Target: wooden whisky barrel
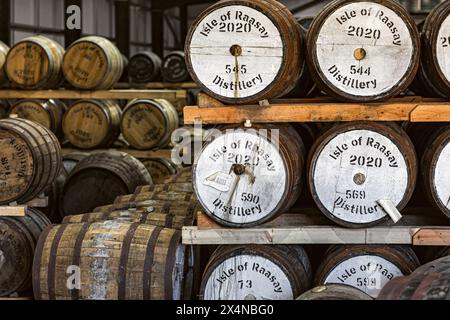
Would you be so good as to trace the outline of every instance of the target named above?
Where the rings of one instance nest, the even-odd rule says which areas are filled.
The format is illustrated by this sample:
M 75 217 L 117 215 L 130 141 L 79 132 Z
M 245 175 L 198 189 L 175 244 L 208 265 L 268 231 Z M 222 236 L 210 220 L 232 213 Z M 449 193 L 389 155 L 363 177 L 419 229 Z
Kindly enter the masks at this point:
M 351 286 L 339 284 L 327 284 L 312 289 L 301 295 L 297 300 L 309 301 L 334 300 L 348 301 L 353 300 L 359 300 L 357 301 L 366 300 L 373 300 L 373 298 L 368 295 L 364 292 Z
M 319 137 L 313 147 L 309 157 L 308 166 L 308 184 L 314 199 L 320 210 L 330 219 L 341 226 L 357 228 L 368 227 L 378 224 L 390 218 L 378 203 L 379 200 L 390 200 L 400 211 L 404 209 L 410 200 L 416 186 L 418 166 L 413 144 L 404 131 L 394 124 L 387 124 L 367 122 L 353 122 L 334 126 Z
M 422 39 L 423 48 L 422 50 L 420 76 L 420 83 L 432 93 L 427 96 L 450 97 L 450 63 L 448 57 L 450 53 L 450 3 L 444 2 L 435 7 L 428 16 L 423 26 Z
M 61 149 L 58 141 L 55 135 L 44 127 L 36 123 L 22 119 L 4 119 L 0 121 L 0 150 L 2 150 L 2 158 L 0 166 L 0 175 L 2 179 L 0 186 L 0 205 L 16 202 L 20 204 L 23 204 L 33 199 L 42 193 L 55 179 L 58 174 L 61 167 Z
M 160 99 L 149 100 L 137 99 L 130 102 L 125 108 L 123 112 L 121 123 L 122 134 L 129 144 L 134 148 L 144 150 L 167 147 L 170 143 L 172 134 L 179 126 L 179 120 L 178 113 L 174 106 L 166 100 Z
M 282 96 L 290 92 L 299 77 L 303 60 L 301 46 L 301 33 L 291 12 L 282 4 L 273 0 L 222 0 L 211 6 L 196 19 L 189 32 L 185 48 L 187 66 L 194 81 L 199 84 L 206 93 L 215 98 L 227 103 L 251 103 L 266 99 Z
M 450 286 L 449 282 L 450 274 L 450 255 L 424 265 L 417 269 L 409 276 L 403 277 L 399 277 L 389 282 L 380 293 L 378 297 L 379 300 L 450 300 Z
M 144 52 L 139 52 L 131 57 L 128 67 L 128 71 L 131 82 L 136 83 L 146 83 L 158 80 L 161 76 L 162 59 L 158 55 L 151 51 L 142 51 Z
M 8 117 L 10 106 L 10 102 L 7 100 L 0 100 L 0 119 L 3 119 Z
M 308 49 L 307 59 L 309 68 L 314 79 L 321 89 L 339 100 L 363 102 L 386 100 L 403 92 L 412 83 L 420 63 L 420 39 L 416 24 L 405 9 L 394 0 L 379 1 L 351 0 L 338 0 L 331 3 L 325 7 L 314 20 L 308 33 L 307 45 Z
M 162 212 L 160 213 L 170 214 L 173 212 L 178 212 L 181 208 L 194 206 L 194 212 L 200 211 L 200 207 L 197 201 L 182 201 L 160 200 L 146 200 L 141 202 L 131 202 L 116 204 L 100 206 L 94 209 L 93 212 L 112 213 L 110 212 L 132 209 L 142 210 L 146 210 L 150 208 L 156 212 Z
M 35 209 L 28 208 L 25 217 L 0 217 L 0 297 L 7 297 L 15 293 L 19 294 L 24 294 L 31 290 L 31 276 L 32 266 L 35 248 L 39 237 L 41 233 L 51 223 L 42 213 Z
M 172 83 L 179 83 L 188 81 L 190 77 L 189 72 L 186 65 L 185 54 L 183 51 L 173 51 L 164 57 L 162 64 L 161 71 L 164 81 Z
M 73 103 L 64 115 L 63 120 L 63 131 L 66 137 L 73 146 L 82 149 L 90 149 L 104 147 L 109 147 L 118 138 L 120 131 L 121 108 L 116 102 L 107 100 L 80 100 Z
M 55 88 L 62 83 L 62 72 L 61 72 L 64 50 L 57 42 L 43 36 L 39 35 L 26 38 L 20 41 L 8 52 L 5 69 L 8 77 L 12 85 L 25 89 L 48 89 Z
M 139 202 L 150 200 L 178 201 L 195 201 L 197 196 L 192 192 L 170 192 L 164 191 L 160 192 L 156 192 L 151 192 L 119 196 L 115 199 L 114 204 L 128 203 Z
M 63 158 L 63 165 L 67 174 L 70 174 L 72 171 L 80 161 L 89 156 L 89 153 L 77 152 L 72 152 L 72 153 L 64 155 Z
M 190 277 L 185 277 L 191 267 L 190 262 L 192 258 L 192 248 L 181 244 L 181 232 L 177 230 L 158 227 L 137 223 L 133 224 L 114 221 L 108 221 L 100 223 L 67 224 L 46 229 L 40 239 L 37 247 L 33 268 L 33 288 L 35 300 L 170 300 L 191 299 L 189 293 L 185 294 L 184 289 L 193 287 L 189 282 Z M 80 267 L 81 289 L 66 287 L 71 273 L 66 273 L 69 267 Z M 65 260 L 58 258 L 64 253 Z
M 136 189 L 135 194 L 139 194 L 153 192 L 165 192 L 186 193 L 193 193 L 194 191 L 193 187 L 191 182 L 188 182 L 184 183 L 165 183 L 146 186 L 140 186 Z M 153 179 L 153 174 L 152 177 Z
M 94 89 L 98 90 L 111 88 L 118 82 L 122 75 L 124 68 L 124 62 L 122 54 L 112 42 L 105 38 L 94 36 L 90 36 L 79 39 L 75 42 L 67 49 L 63 62 L 63 71 L 66 81 L 74 87 L 81 89 Z
M 40 124 L 53 132 L 58 138 L 62 138 L 62 119 L 67 107 L 62 101 L 50 99 L 48 100 L 24 99 L 13 104 L 9 112 L 10 115 L 16 115 L 20 118 L 26 119 Z
M 437 129 L 435 133 L 429 137 L 433 139 L 428 140 L 427 146 L 422 157 L 421 166 L 422 179 L 425 192 L 431 203 L 449 218 L 450 218 L 450 213 L 449 192 L 450 184 L 448 181 L 450 177 L 450 172 L 448 164 L 450 160 L 450 125 L 445 126 Z
M 8 82 L 8 80 L 7 75 L 5 70 L 6 62 L 7 55 L 10 49 L 6 44 L 1 41 L 0 42 L 0 86 L 3 86 L 7 84 Z
M 171 176 L 167 178 L 164 182 L 164 184 L 179 183 L 188 183 L 188 182 L 192 183 L 192 177 L 193 171 L 192 167 L 187 167 L 178 170 L 177 174 Z
M 146 159 L 141 159 L 141 162 L 144 164 L 151 175 L 155 184 L 159 184 L 164 183 L 165 179 L 166 179 L 173 175 L 177 174 L 177 168 L 175 164 L 171 160 L 163 158 L 150 158 Z
M 193 182 L 195 192 L 207 215 L 220 224 L 232 227 L 249 227 L 259 225 L 273 218 L 287 210 L 295 203 L 300 194 L 301 180 L 305 153 L 303 143 L 297 132 L 290 125 L 255 125 L 250 130 L 237 127 L 223 127 L 223 134 L 206 143 L 201 154 L 193 168 Z
M 414 271 L 420 265 L 417 257 L 414 252 L 410 247 L 404 246 L 352 245 L 354 246 L 334 246 L 329 249 L 324 258 L 317 272 L 315 280 L 315 285 L 330 284 L 343 284 L 352 286 L 363 291 L 375 299 L 386 284 L 386 283 L 399 276 L 407 275 Z
M 136 159 L 128 154 L 117 152 L 109 152 L 107 153 L 96 153 L 80 161 L 76 167 L 71 172 L 64 187 L 61 204 L 61 211 L 64 216 L 90 212 L 96 207 L 112 203 L 117 196 L 132 193 L 138 186 L 152 183 L 151 177 L 145 167 Z
M 200 297 L 204 300 L 293 300 L 301 294 L 310 288 L 311 276 L 311 268 L 308 256 L 301 246 L 289 246 L 240 245 L 236 246 L 220 246 L 211 257 L 203 275 L 200 292 Z

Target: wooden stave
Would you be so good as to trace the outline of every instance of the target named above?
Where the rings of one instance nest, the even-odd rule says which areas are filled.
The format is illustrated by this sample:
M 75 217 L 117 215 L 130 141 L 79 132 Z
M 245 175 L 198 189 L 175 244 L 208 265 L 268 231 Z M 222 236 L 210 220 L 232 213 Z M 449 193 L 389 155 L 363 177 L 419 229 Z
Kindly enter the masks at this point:
M 170 300 L 174 298 L 173 288 L 171 281 L 167 281 L 167 277 L 172 275 L 175 262 L 175 253 L 178 247 L 185 250 L 188 256 L 191 248 L 181 245 L 181 232 L 176 230 L 157 227 L 147 225 L 106 222 L 94 224 L 76 224 L 57 226 L 47 229 L 45 235 L 40 237 L 33 267 L 34 296 L 36 300 L 56 300 L 60 299 L 79 300 L 99 299 L 118 300 Z M 95 234 L 105 233 L 113 224 L 121 229 L 110 235 L 120 247 L 120 250 L 106 247 L 108 251 L 113 250 L 114 257 L 108 258 L 114 273 L 110 273 L 111 268 L 107 270 L 109 277 L 115 278 L 119 277 L 117 290 L 108 290 L 105 297 L 90 297 L 84 293 L 85 287 L 81 291 L 75 290 L 71 293 L 67 290 L 65 281 L 53 281 L 59 279 L 56 270 L 66 270 L 65 265 L 85 265 L 90 259 L 89 252 L 96 248 L 95 243 L 86 247 L 89 238 L 95 238 Z M 129 250 L 122 247 L 131 248 L 128 243 L 140 250 L 136 251 L 137 256 L 152 260 L 153 264 L 148 265 L 151 271 L 150 279 L 146 279 L 144 268 L 136 272 L 136 268 L 127 268 L 134 255 Z M 55 255 L 60 251 L 63 243 L 67 243 L 67 239 L 73 232 L 79 240 L 77 244 L 69 243 L 69 252 L 65 254 L 73 261 L 64 261 L 62 267 L 60 259 L 55 259 Z M 46 286 L 52 287 L 54 285 L 53 292 L 49 295 Z M 142 279 L 130 284 L 128 279 L 135 279 L 135 277 Z M 91 278 L 89 274 L 84 278 L 82 269 L 82 277 L 89 282 Z M 55 241 L 55 234 L 60 235 L 60 240 Z M 140 233 L 142 240 L 138 242 L 136 238 Z M 97 243 L 101 246 L 103 240 L 99 239 Z M 134 292 L 125 288 L 137 288 Z M 143 239 L 145 244 L 137 246 Z M 106 285 L 116 285 L 112 281 Z M 53 248 L 49 254 L 49 247 Z M 50 273 L 50 277 L 43 274 Z M 190 284 L 183 284 L 184 288 Z
M 10 230 L 16 231 L 16 241 L 20 242 L 26 250 L 23 254 L 28 258 L 28 263 L 26 263 L 25 268 L 27 271 L 20 275 L 20 283 L 16 282 L 14 286 L 7 289 L 4 287 L 1 288 L 0 296 L 6 297 L 14 293 L 22 294 L 28 292 L 31 288 L 31 270 L 34 251 L 40 234 L 51 222 L 46 218 L 44 214 L 37 210 L 32 208 L 28 208 L 25 217 L 0 217 L 0 225 L 3 224 L 9 226 Z M 17 266 L 15 274 L 17 275 L 20 270 L 18 266 Z M 13 243 L 11 239 L 9 242 Z
M 171 160 L 163 158 L 150 158 L 146 159 L 140 159 L 143 164 L 144 164 L 151 175 L 153 179 L 155 184 L 162 183 L 169 177 L 177 173 L 177 168 L 175 164 Z M 163 166 L 161 167 L 168 172 L 158 171 L 158 165 Z M 155 166 L 156 163 L 156 168 Z
M 296 25 L 294 18 L 287 8 L 276 2 L 271 0 L 267 1 L 243 0 L 222 0 L 210 7 L 200 14 L 194 22 L 186 38 L 185 51 L 187 66 L 192 79 L 201 86 L 203 90 L 211 96 L 226 103 L 235 104 L 248 104 L 257 102 L 266 99 L 278 97 L 287 94 L 292 89 L 300 74 L 300 63 L 299 58 L 301 53 L 300 44 L 300 39 L 301 35 Z M 283 30 L 279 30 L 282 41 L 286 44 L 292 44 L 292 48 L 288 45 L 285 47 L 283 60 L 288 60 L 273 81 L 268 87 L 257 94 L 246 98 L 229 98 L 223 97 L 214 93 L 201 83 L 193 70 L 189 52 L 189 44 L 192 38 L 195 29 L 204 17 L 214 10 L 229 5 L 245 5 L 257 10 L 265 14 L 273 14 L 267 17 L 276 25 Z
M 89 156 L 89 153 L 75 152 L 68 154 L 63 156 L 63 163 L 64 167 L 67 172 L 67 174 L 71 174 L 70 173 L 81 160 Z M 75 163 L 73 166 L 71 165 L 74 163 Z
M 332 126 L 319 136 L 313 145 L 308 156 L 307 165 L 307 181 L 308 187 L 316 204 L 322 213 L 330 220 L 337 224 L 347 228 L 355 228 L 372 227 L 381 224 L 389 219 L 388 215 L 376 221 L 368 223 L 358 224 L 352 223 L 338 219 L 326 209 L 317 196 L 315 190 L 313 178 L 313 173 L 315 169 L 315 162 L 322 146 L 323 146 L 335 136 L 346 131 L 363 129 L 370 130 L 380 133 L 389 137 L 391 141 L 405 142 L 405 145 L 395 143 L 404 157 L 409 173 L 409 180 L 407 190 L 402 200 L 397 207 L 401 212 L 407 205 L 412 197 L 417 184 L 418 176 L 418 161 L 414 146 L 406 132 L 394 123 L 383 123 L 360 121 L 349 123 L 345 123 Z M 347 128 L 349 130 L 341 130 Z
M 193 192 L 189 193 L 179 192 L 169 192 L 163 191 L 161 192 L 152 192 L 136 194 L 131 194 L 117 197 L 113 204 L 120 204 L 132 202 L 140 202 L 150 200 L 175 201 L 196 201 L 196 196 Z
M 133 83 L 145 83 L 154 81 L 159 79 L 161 76 L 162 59 L 152 51 L 142 51 L 132 56 L 129 63 L 128 68 L 129 77 Z M 138 59 L 145 59 L 148 64 L 147 68 L 143 68 L 147 71 L 151 64 L 153 64 L 151 67 L 152 72 L 149 72 L 144 75 L 138 73 L 137 66 L 134 64 L 138 64 Z
M 188 182 L 192 182 L 192 167 L 188 167 L 186 168 L 180 169 L 177 174 L 165 180 L 164 183 L 175 183 Z
M 5 42 L 0 41 L 0 86 L 3 86 L 7 84 L 8 82 L 8 78 L 5 69 L 6 59 L 8 52 L 10 49 L 10 47 L 4 43 Z
M 146 211 L 150 208 L 157 212 L 161 212 L 167 214 L 179 210 L 178 208 L 183 207 L 189 208 L 194 207 L 194 212 L 200 211 L 200 208 L 197 201 L 179 201 L 157 200 L 147 200 L 140 202 L 129 202 L 125 203 L 102 206 L 98 207 L 93 210 L 94 213 L 100 212 L 105 214 L 116 211 L 133 209 L 140 210 L 146 210 Z
M 311 273 L 308 273 L 310 269 L 309 259 L 305 251 L 300 247 L 299 251 L 292 249 L 293 246 L 283 245 L 267 246 L 250 244 L 252 245 L 245 245 L 223 246 L 218 247 L 211 256 L 208 263 L 205 267 L 201 282 L 199 298 L 204 301 L 204 294 L 207 281 L 213 272 L 223 261 L 236 256 L 248 254 L 261 256 L 273 262 L 284 271 L 288 278 L 292 287 L 293 291 L 295 297 L 308 290 L 311 284 Z M 297 255 L 300 251 L 304 254 L 301 260 Z
M 8 78 L 12 85 L 24 89 L 50 89 L 56 87 L 62 83 L 63 76 L 61 70 L 62 59 L 64 54 L 64 49 L 56 41 L 40 35 L 39 35 L 26 38 L 17 43 L 8 53 L 6 61 L 6 71 Z M 13 49 L 17 46 L 25 43 L 28 43 L 40 47 L 46 55 L 49 69 L 45 77 L 34 84 L 27 84 L 16 82 L 8 71 L 8 67 L 10 56 L 13 52 Z
M 99 101 L 101 100 L 82 99 L 74 102 L 68 108 L 63 117 L 62 124 L 64 135 L 73 146 L 83 149 L 91 149 L 103 147 L 108 147 L 112 145 L 118 137 L 120 133 L 121 108 L 114 102 L 106 100 Z M 97 108 L 98 108 L 105 118 L 108 129 L 99 143 L 82 143 L 73 138 L 66 124 L 72 122 L 71 118 L 71 112 L 76 108 L 84 104 L 88 104 Z
M 114 44 L 106 38 L 94 36 L 89 36 L 79 39 L 70 45 L 67 50 L 63 60 L 62 68 L 65 79 L 71 85 L 76 88 L 84 90 L 105 90 L 110 89 L 118 82 L 122 75 L 124 68 L 124 63 L 122 55 Z M 67 63 L 70 59 L 71 50 L 75 50 L 76 46 L 84 43 L 95 45 L 102 53 L 107 61 L 107 68 L 101 78 L 96 84 L 88 85 L 81 85 L 75 82 L 69 75 Z
M 188 182 L 189 183 L 180 183 L 164 184 L 160 184 L 141 186 L 136 189 L 135 194 L 147 193 L 152 192 L 164 192 L 164 191 L 168 192 L 187 193 L 192 193 L 194 192 L 193 188 L 192 183 Z
M 172 133 L 179 127 L 179 121 L 178 112 L 172 104 L 166 100 L 160 99 L 147 100 L 141 99 L 137 99 L 130 102 L 123 110 L 121 124 L 121 131 L 125 139 L 133 148 L 141 150 L 149 150 L 155 148 L 162 148 L 167 147 L 170 143 Z M 129 131 L 134 126 L 130 125 L 133 123 L 132 118 L 128 118 L 128 113 L 133 113 L 133 109 L 138 106 L 143 104 L 146 105 L 162 115 L 164 122 L 163 126 L 165 130 L 161 138 L 154 140 L 159 140 L 159 142 L 153 141 L 150 143 L 142 143 L 135 138 Z M 156 128 L 156 125 L 148 128 L 152 131 Z
M 329 284 L 327 285 L 323 285 L 312 289 L 301 295 L 297 300 L 310 301 L 333 300 L 346 300 L 348 301 L 353 300 L 357 301 L 366 300 L 372 300 L 374 299 L 362 291 L 347 285 Z
M 67 179 L 68 175 L 64 167 L 62 167 L 59 174 L 53 183 L 49 186 L 45 192 L 48 199 L 48 206 L 41 211 L 44 212 L 51 222 L 57 224 L 61 223 L 63 217 L 60 211 L 61 206 L 60 204 L 62 191 Z
M 313 56 L 312 52 L 316 42 L 319 29 L 321 28 L 326 18 L 339 8 L 349 3 L 358 2 L 366 2 L 366 0 L 336 0 L 324 6 L 321 12 L 317 15 L 308 31 L 307 40 L 307 44 L 308 50 L 306 58 L 308 66 L 314 81 L 320 89 L 334 98 L 344 102 L 380 102 L 396 96 L 406 90 L 413 82 L 420 65 L 420 36 L 415 23 L 404 7 L 392 0 L 373 1 L 391 9 L 398 14 L 407 25 L 412 37 L 413 47 L 415 50 L 413 53 L 412 63 L 406 76 L 392 89 L 378 96 L 355 96 L 344 92 L 328 84 L 321 71 L 315 68 L 318 64 L 316 57 Z

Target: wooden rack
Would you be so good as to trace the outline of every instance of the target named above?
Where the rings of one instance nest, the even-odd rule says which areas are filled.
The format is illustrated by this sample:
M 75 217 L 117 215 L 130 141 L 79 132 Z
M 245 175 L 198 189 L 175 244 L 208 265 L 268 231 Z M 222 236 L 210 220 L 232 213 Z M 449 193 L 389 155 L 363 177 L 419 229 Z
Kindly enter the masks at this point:
M 48 207 L 48 197 L 42 195 L 22 205 L 15 204 L 17 203 L 11 203 L 10 205 L 4 206 L 0 206 L 0 217 L 23 217 L 26 215 L 26 211 L 28 207 L 40 208 L 44 208 Z

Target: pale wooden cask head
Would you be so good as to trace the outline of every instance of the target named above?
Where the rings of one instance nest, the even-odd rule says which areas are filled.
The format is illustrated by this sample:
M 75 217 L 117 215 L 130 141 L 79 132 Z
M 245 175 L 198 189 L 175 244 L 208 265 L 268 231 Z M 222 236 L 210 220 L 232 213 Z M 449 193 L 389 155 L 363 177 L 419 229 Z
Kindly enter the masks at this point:
M 41 100 L 21 100 L 16 103 L 11 107 L 10 111 L 10 115 L 16 115 L 20 118 L 26 119 L 40 124 L 49 129 L 53 128 L 52 127 L 52 120 L 49 111 L 44 108 L 43 105 L 45 102 Z
M 324 8 L 315 19 L 308 33 L 308 65 L 317 84 L 330 95 L 341 100 L 362 101 L 375 101 L 384 100 L 397 95 L 405 90 L 413 80 L 420 63 L 420 38 L 415 22 L 401 5 L 392 0 L 386 1 L 339 0 L 333 2 Z
M 165 179 L 177 173 L 176 167 L 170 160 L 161 158 L 151 158 L 149 159 L 142 159 L 142 162 L 150 173 L 152 177 L 154 183 L 157 184 L 164 183 Z

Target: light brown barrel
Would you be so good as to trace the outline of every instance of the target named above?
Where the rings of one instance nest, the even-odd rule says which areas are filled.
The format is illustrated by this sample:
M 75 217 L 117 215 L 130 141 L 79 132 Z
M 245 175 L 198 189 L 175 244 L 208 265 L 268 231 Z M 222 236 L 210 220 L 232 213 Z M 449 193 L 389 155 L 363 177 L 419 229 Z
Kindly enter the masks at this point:
M 180 183 L 164 183 L 164 180 L 162 184 L 158 184 L 145 186 L 140 186 L 136 189 L 135 194 L 139 194 L 153 192 L 165 192 L 188 193 L 193 193 L 194 191 L 192 184 L 192 182 Z M 152 177 L 153 179 L 153 174 Z
M 154 200 L 177 201 L 195 201 L 197 196 L 192 192 L 166 192 L 168 191 L 157 192 L 153 191 L 153 192 L 134 194 L 119 196 L 115 199 L 114 204 L 117 204 L 133 202 L 140 202 L 150 200 Z
M 35 248 L 41 233 L 46 227 L 50 225 L 50 221 L 42 213 L 35 209 L 28 208 L 25 217 L 0 217 L 0 297 L 7 297 L 13 294 L 25 294 L 31 290 L 31 273 Z
M 110 146 L 118 138 L 120 131 L 121 108 L 115 101 L 103 100 L 80 100 L 73 103 L 64 115 L 63 120 L 63 131 L 65 136 L 73 146 L 83 149 L 90 149 Z
M 63 65 L 63 70 L 66 81 L 74 87 L 81 89 L 110 89 L 118 82 L 122 75 L 124 68 L 124 61 L 120 52 L 112 42 L 105 38 L 94 36 L 88 36 L 80 39 L 73 43 L 67 50 L 64 56 Z
M 310 288 L 311 276 L 311 268 L 308 256 L 301 246 L 288 246 L 241 245 L 237 246 L 220 246 L 211 257 L 203 275 L 200 292 L 200 298 L 204 300 L 293 300 L 301 294 Z
M 169 229 L 136 223 L 132 224 L 113 221 L 107 221 L 102 223 L 68 224 L 47 228 L 38 243 L 33 268 L 33 284 L 34 296 L 36 300 L 169 300 L 191 299 L 191 292 L 184 292 L 184 288 L 193 288 L 189 282 L 191 278 L 186 276 L 191 268 L 192 248 L 181 244 L 181 234 L 179 230 Z M 67 288 L 67 282 L 72 283 L 74 267 L 79 267 L 82 288 Z
M 131 57 L 128 66 L 128 72 L 131 82 L 136 83 L 146 83 L 159 80 L 161 78 L 161 74 L 162 60 L 158 55 L 151 51 L 144 51 L 137 53 Z
M 315 281 L 315 285 L 330 284 L 343 284 L 352 286 L 367 293 L 372 297 L 376 298 L 384 286 L 390 281 L 397 277 L 409 274 L 419 267 L 419 261 L 411 247 L 405 246 L 355 245 L 350 246 L 332 246 L 326 254 L 316 274 Z
M 77 152 L 72 152 L 72 153 L 64 155 L 63 158 L 63 165 L 68 175 L 69 174 L 72 173 L 71 172 L 76 166 L 79 162 L 90 155 L 89 153 Z
M 177 173 L 177 168 L 175 164 L 169 159 L 161 158 L 149 158 L 147 159 L 141 159 L 141 162 L 144 164 L 151 175 L 155 184 L 164 183 L 164 180 Z
M 148 184 L 152 183 L 151 177 L 145 167 L 136 159 L 128 154 L 117 152 L 109 152 L 107 153 L 96 153 L 80 161 L 78 165 L 72 170 L 65 184 L 62 197 L 61 210 L 63 216 L 86 213 L 91 211 L 98 206 L 111 204 L 117 196 L 131 193 L 140 185 Z
M 318 86 L 330 95 L 340 100 L 364 102 L 385 100 L 398 95 L 408 88 L 415 76 L 420 63 L 420 39 L 416 24 L 404 7 L 393 0 L 380 1 L 350 0 L 340 0 L 332 2 L 323 8 L 312 24 L 308 33 L 307 45 L 308 49 L 307 59 L 309 68 L 314 79 Z
M 8 80 L 5 69 L 7 55 L 10 49 L 6 44 L 1 41 L 0 42 L 0 86 L 3 86 L 7 84 L 8 82 Z
M 179 83 L 188 81 L 190 79 L 189 72 L 186 65 L 185 55 L 183 51 L 173 51 L 164 57 L 162 64 L 161 71 L 164 81 L 172 83 Z
M 449 282 L 450 274 L 450 255 L 424 265 L 414 271 L 411 275 L 403 277 L 399 277 L 389 282 L 383 289 L 378 296 L 378 300 L 450 300 L 450 286 Z
M 200 206 L 199 206 L 197 201 L 182 201 L 160 200 L 147 200 L 140 202 L 128 202 L 124 203 L 101 206 L 94 209 L 93 212 L 112 213 L 110 212 L 132 209 L 142 210 L 146 210 L 150 208 L 156 212 L 160 212 L 168 214 L 172 212 L 177 212 L 181 209 L 178 208 L 189 207 L 195 206 L 194 212 L 200 210 Z
M 352 122 L 334 126 L 321 135 L 315 143 L 310 154 L 308 164 L 308 183 L 315 202 L 324 215 L 336 223 L 345 227 L 358 228 L 373 226 L 390 218 L 378 202 L 380 200 L 390 200 L 400 211 L 404 209 L 411 198 L 416 186 L 418 167 L 414 147 L 410 139 L 400 127 L 394 124 L 387 124 L 368 122 Z
M 249 227 L 258 225 L 270 220 L 289 209 L 299 197 L 300 193 L 305 152 L 303 143 L 297 132 L 289 125 L 255 125 L 250 129 L 235 127 L 224 127 L 221 134 L 211 141 L 205 144 L 202 152 L 193 168 L 193 182 L 195 192 L 207 215 L 220 224 L 232 227 Z
M 6 72 L 9 79 L 13 86 L 25 89 L 48 89 L 55 88 L 62 83 L 62 72 L 61 72 L 64 50 L 57 42 L 43 36 L 39 35 L 26 38 L 17 43 L 8 53 L 6 63 Z
M 130 102 L 123 111 L 121 126 L 122 134 L 129 144 L 134 148 L 144 150 L 167 147 L 170 143 L 172 134 L 179 126 L 179 120 L 178 113 L 174 106 L 166 100 L 160 99 L 149 100 L 137 99 Z
M 316 301 L 327 300 L 325 301 L 335 300 L 346 301 L 355 300 L 359 301 L 364 300 L 373 300 L 373 298 L 368 295 L 364 292 L 351 286 L 339 284 L 327 284 L 314 288 L 298 297 L 297 300 L 310 301 Z
M 62 101 L 50 99 L 51 100 L 24 99 L 13 104 L 9 112 L 10 115 L 16 115 L 20 118 L 26 119 L 40 124 L 53 132 L 58 138 L 62 138 L 62 119 L 67 107 Z
M 2 150 L 2 158 L 0 168 L 0 175 L 2 179 L 0 186 L 0 204 L 9 204 L 15 202 L 22 204 L 27 202 L 33 199 L 42 193 L 55 179 L 58 174 L 61 167 L 61 149 L 58 141 L 55 135 L 50 131 L 44 127 L 36 123 L 22 119 L 5 119 L 0 121 L 0 150 Z
M 202 13 L 193 24 L 188 35 L 185 48 L 187 66 L 194 81 L 199 84 L 206 93 L 224 102 L 241 104 L 255 102 L 284 95 L 290 92 L 299 77 L 303 60 L 301 46 L 301 34 L 294 17 L 287 7 L 277 1 L 271 0 L 222 0 L 211 6 Z

